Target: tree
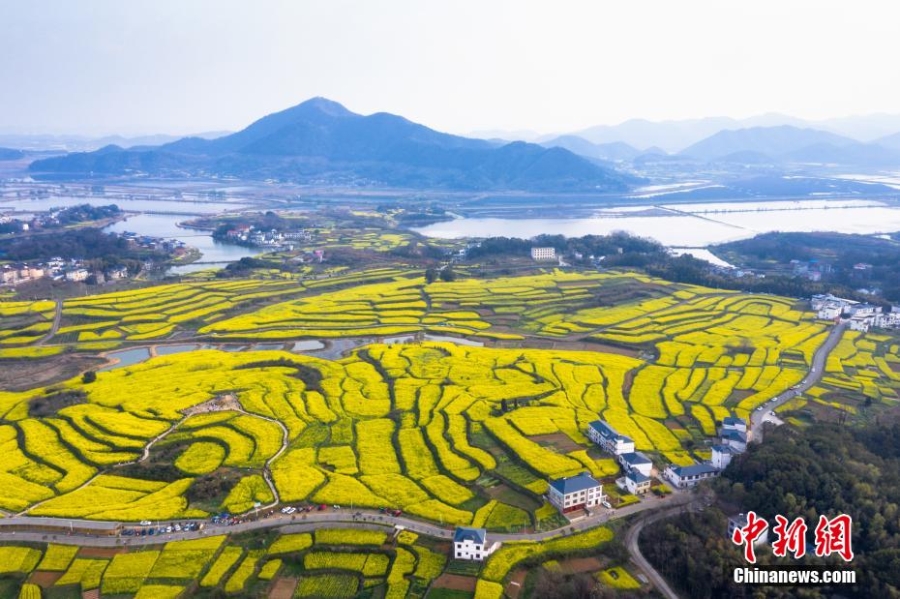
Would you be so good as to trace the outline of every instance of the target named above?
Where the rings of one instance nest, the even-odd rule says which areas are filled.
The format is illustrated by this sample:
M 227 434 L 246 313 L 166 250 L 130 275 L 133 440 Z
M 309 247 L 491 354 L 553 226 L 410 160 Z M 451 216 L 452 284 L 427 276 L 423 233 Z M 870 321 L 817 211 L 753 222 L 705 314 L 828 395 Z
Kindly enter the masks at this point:
M 437 280 L 438 276 L 438 273 L 436 269 L 430 266 L 425 272 L 426 283 L 430 284 Z
M 440 279 L 445 282 L 453 282 L 456 278 L 456 274 L 453 270 L 451 266 L 448 265 L 440 271 Z
M 95 370 L 87 370 L 82 376 L 82 384 L 88 384 L 92 383 L 96 380 L 97 376 Z

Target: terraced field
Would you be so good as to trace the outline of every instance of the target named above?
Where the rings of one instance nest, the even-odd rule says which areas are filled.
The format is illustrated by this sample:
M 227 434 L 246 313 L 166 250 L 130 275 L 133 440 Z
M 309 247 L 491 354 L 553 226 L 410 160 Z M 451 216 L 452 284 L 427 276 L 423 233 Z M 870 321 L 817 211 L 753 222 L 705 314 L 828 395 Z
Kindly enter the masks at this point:
M 403 270 L 375 269 L 365 271 L 337 270 L 318 280 L 253 280 L 185 283 L 66 301 L 61 331 L 46 345 L 35 345 L 53 318 L 52 302 L 0 303 L 0 338 L 30 339 L 6 345 L 19 356 L 179 337 L 236 340 L 386 336 L 427 331 L 481 340 L 487 347 L 440 342 L 365 345 L 336 360 L 278 351 L 227 352 L 207 349 L 155 357 L 141 364 L 100 372 L 91 383 L 79 377 L 48 387 L 0 394 L 0 511 L 34 515 L 129 521 L 200 517 L 216 511 L 245 512 L 262 503 L 307 502 L 366 507 L 390 506 L 424 519 L 504 531 L 542 527 L 556 512 L 541 501 L 549 479 L 588 470 L 600 478 L 616 475 L 617 465 L 594 449 L 584 433 L 589 422 L 603 417 L 661 464 L 708 457 L 698 448 L 726 415 L 742 416 L 801 379 L 828 331 L 792 300 L 676 285 L 634 273 L 561 273 L 432 283 Z M 264 547 L 243 549 L 223 540 L 214 546 L 175 545 L 97 560 L 60 548 L 15 548 L 7 561 L 24 575 L 36 570 L 64 572 L 58 584 L 142 597 L 178 596 L 192 578 L 229 593 L 246 593 L 287 577 L 296 580 L 295 597 L 337 596 L 383 585 L 388 597 L 415 595 L 444 570 L 443 554 L 412 540 L 393 545 L 381 537 L 325 531 L 316 536 L 285 536 Z M 900 385 L 896 340 L 885 336 L 847 334 L 829 362 L 827 377 L 803 401 L 825 405 L 837 389 L 892 402 Z M 510 544 L 488 561 L 478 583 L 478 596 L 499 597 L 508 573 L 520 562 L 555 547 L 561 552 L 606 542 L 608 530 L 542 544 Z
M 588 470 L 601 477 L 615 473 L 615 464 L 596 454 L 583 434 L 589 422 L 602 417 L 664 463 L 706 457 L 686 450 L 715 432 L 716 421 L 734 414 L 744 417 L 756 406 L 799 381 L 827 330 L 786 298 L 737 294 L 668 283 L 632 273 L 561 273 L 432 284 L 384 270 L 336 273 L 334 277 L 305 282 L 257 280 L 182 284 L 67 301 L 64 316 L 107 323 L 92 329 L 98 337 L 143 330 L 132 327 L 200 325 L 200 335 L 228 338 L 322 337 L 432 330 L 485 339 L 486 334 L 514 347 L 470 347 L 447 343 L 360 346 L 344 359 L 330 360 L 273 351 L 238 353 L 204 350 L 157 357 L 145 363 L 98 373 L 96 382 L 84 383 L 79 377 L 55 386 L 14 393 L 0 390 L 0 446 L 8 458 L 0 467 L 0 509 L 37 515 L 124 520 L 180 518 L 222 509 L 241 513 L 255 505 L 294 501 L 397 507 L 424 518 L 458 524 L 483 523 L 498 530 L 538 524 L 547 479 Z M 886 351 L 872 352 L 871 342 L 848 335 L 830 364 L 895 376 Z M 226 307 L 297 293 L 305 295 L 225 319 Z M 49 305 L 0 304 L 7 313 L 46 321 Z M 566 343 L 596 343 L 597 352 L 532 348 L 530 344 Z M 61 335 L 86 333 L 73 325 L 65 320 Z
M 180 334 L 193 334 L 198 328 L 230 315 L 278 300 L 321 291 L 335 286 L 356 285 L 365 282 L 391 279 L 405 271 L 390 268 L 377 268 L 353 272 L 325 271 L 308 280 L 302 281 L 295 275 L 280 273 L 259 273 L 266 278 L 201 281 L 169 284 L 69 299 L 64 302 L 60 328 L 53 337 L 50 345 L 38 348 L 33 345 L 51 330 L 55 304 L 51 301 L 27 302 L 0 302 L 0 358 L 41 357 L 73 348 L 83 351 L 105 351 L 119 346 L 124 342 L 158 341 Z
M 829 356 L 825 370 L 825 375 L 819 383 L 802 395 L 791 400 L 778 408 L 776 412 L 798 426 L 816 419 L 866 421 L 874 417 L 872 406 L 895 405 L 900 399 L 900 346 L 896 335 L 870 333 L 864 334 L 854 331 L 847 331 L 835 349 Z
M 203 592 L 263 596 L 272 589 L 287 586 L 296 598 L 351 598 L 368 589 L 389 598 L 423 597 L 427 589 L 447 568 L 450 543 L 424 537 L 408 531 L 326 529 L 314 531 L 271 536 L 257 535 L 240 545 L 236 539 L 218 536 L 129 550 L 121 549 L 100 552 L 57 544 L 0 547 L 0 576 L 11 576 L 22 582 L 23 596 L 41 596 L 39 585 L 44 587 L 44 597 L 99 592 L 104 596 L 167 597 L 175 599 L 197 584 Z M 535 559 L 543 555 L 563 556 L 572 552 L 601 547 L 614 536 L 609 529 L 601 528 L 540 543 L 530 542 L 508 543 L 492 556 L 477 575 L 478 597 L 501 597 L 504 579 L 525 559 Z

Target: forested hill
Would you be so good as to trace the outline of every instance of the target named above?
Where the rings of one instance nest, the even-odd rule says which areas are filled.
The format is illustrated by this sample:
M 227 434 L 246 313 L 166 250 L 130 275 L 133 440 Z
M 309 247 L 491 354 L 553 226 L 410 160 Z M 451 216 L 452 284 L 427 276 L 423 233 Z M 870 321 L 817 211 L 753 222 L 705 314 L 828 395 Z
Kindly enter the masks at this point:
M 125 149 L 111 145 L 91 153 L 79 153 L 37 161 L 29 167 L 35 177 L 96 177 L 146 175 L 182 177 L 188 175 L 211 175 L 350 185 L 422 188 L 603 192 L 622 191 L 638 179 L 586 159 L 562 148 L 548 148 L 518 141 L 504 145 L 442 133 L 393 114 L 379 113 L 365 116 L 351 112 L 338 103 L 322 98 L 314 98 L 287 110 L 264 117 L 239 132 L 215 139 L 187 138 L 162 146 Z
M 746 565 L 738 547 L 726 538 L 727 524 L 725 512 L 754 510 L 773 525 L 775 515 L 780 514 L 791 520 L 802 516 L 809 527 L 807 544 L 808 554 L 801 563 L 843 565 L 843 561 L 834 555 L 826 560 L 814 556 L 813 532 L 820 514 L 832 517 L 843 512 L 853 517 L 853 548 L 856 556 L 850 565 L 857 573 L 857 586 L 803 588 L 773 587 L 758 590 L 768 597 L 828 597 L 835 593 L 848 597 L 900 597 L 900 427 L 895 425 L 856 430 L 829 424 L 817 424 L 801 431 L 784 426 L 766 434 L 766 443 L 751 446 L 749 451 L 735 460 L 715 485 L 719 498 L 718 507 L 704 513 L 683 516 L 656 527 L 644 529 L 641 539 L 641 550 L 667 577 L 694 598 L 747 596 L 747 588 L 738 588 L 731 580 L 732 568 Z M 800 563 L 790 557 L 776 559 L 768 548 L 757 552 L 760 564 L 796 565 Z
M 850 290 L 859 288 L 880 289 L 882 296 L 891 301 L 900 301 L 900 242 L 893 238 L 877 236 L 846 234 L 831 232 L 770 232 L 748 239 L 713 246 L 712 252 L 732 264 L 761 271 L 768 275 L 779 274 L 800 279 L 808 278 L 811 273 L 817 274 L 823 284 L 835 289 L 842 287 Z

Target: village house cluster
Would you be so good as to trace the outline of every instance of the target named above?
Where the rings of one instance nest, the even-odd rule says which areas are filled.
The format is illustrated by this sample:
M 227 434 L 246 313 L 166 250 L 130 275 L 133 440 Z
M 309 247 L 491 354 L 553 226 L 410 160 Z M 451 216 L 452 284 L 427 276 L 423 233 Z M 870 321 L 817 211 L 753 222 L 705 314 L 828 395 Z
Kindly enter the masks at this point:
M 0 286 L 12 287 L 46 278 L 56 281 L 84 282 L 91 278 L 98 284 L 128 278 L 130 273 L 124 266 L 117 266 L 101 269 L 91 267 L 90 261 L 78 258 L 65 259 L 61 257 L 54 257 L 48 260 L 39 262 L 23 262 L 0 265 Z M 131 248 L 164 253 L 177 259 L 186 255 L 189 249 L 184 242 L 173 239 L 164 239 L 127 232 L 118 235 L 127 240 Z M 156 265 L 152 259 L 146 259 L 141 265 L 142 271 L 151 269 Z
M 745 452 L 750 435 L 746 421 L 736 417 L 727 417 L 722 422 L 717 440 L 711 447 L 711 458 L 708 462 L 696 463 L 688 465 L 670 465 L 663 471 L 663 476 L 677 488 L 685 488 L 694 486 L 700 482 L 717 476 L 725 469 L 735 455 Z M 615 456 L 622 468 L 624 476 L 617 481 L 617 486 L 635 495 L 642 495 L 650 490 L 654 468 L 652 461 L 644 454 L 635 450 L 634 440 L 617 432 L 609 423 L 599 420 L 589 424 L 587 432 L 589 438 L 607 452 Z
M 258 229 L 251 225 L 237 225 L 225 232 L 225 238 L 230 241 L 259 247 L 293 250 L 293 242 L 311 242 L 314 236 L 312 232 L 306 229 L 281 231 L 277 229 L 263 230 Z
M 55 281 L 83 282 L 93 275 L 100 282 L 123 279 L 129 276 L 128 270 L 124 267 L 114 267 L 102 272 L 90 270 L 83 261 L 78 259 L 64 260 L 59 257 L 55 257 L 46 262 L 30 263 L 17 263 L 0 266 L 0 286 L 6 286 L 11 287 L 45 278 L 49 278 Z
M 831 294 L 813 295 L 810 301 L 812 309 L 816 312 L 819 319 L 830 320 L 836 322 L 848 322 L 851 330 L 863 332 L 868 332 L 870 328 L 900 328 L 900 306 L 892 306 L 890 311 L 886 311 L 881 307 L 870 304 L 837 297 Z

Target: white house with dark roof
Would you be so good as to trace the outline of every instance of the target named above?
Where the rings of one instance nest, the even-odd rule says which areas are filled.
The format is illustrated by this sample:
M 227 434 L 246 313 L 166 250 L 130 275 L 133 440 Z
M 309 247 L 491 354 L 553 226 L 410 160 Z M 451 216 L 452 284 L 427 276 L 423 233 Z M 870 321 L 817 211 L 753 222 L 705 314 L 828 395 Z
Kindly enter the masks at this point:
M 623 469 L 627 473 L 636 470 L 646 477 L 650 477 L 652 473 L 653 463 L 647 456 L 640 452 L 631 452 L 618 455 L 618 460 Z
M 702 481 L 716 477 L 721 473 L 719 469 L 708 463 L 694 464 L 688 466 L 680 466 L 670 465 L 665 471 L 665 477 L 676 487 L 681 488 L 692 487 Z
M 476 528 L 458 527 L 455 532 L 453 543 L 454 547 L 453 556 L 456 559 L 464 559 L 469 560 L 482 561 L 494 551 L 500 544 L 496 543 L 490 547 L 487 546 L 486 530 L 481 528 Z
M 634 441 L 628 437 L 620 434 L 607 423 L 601 420 L 597 420 L 588 424 L 587 435 L 594 443 L 599 445 L 606 451 L 615 455 L 620 455 L 626 453 L 633 453 L 635 449 Z
M 722 422 L 721 430 L 735 430 L 743 433 L 747 433 L 747 423 L 744 419 L 736 417 L 725 417 Z
M 641 495 L 649 491 L 651 487 L 651 479 L 635 469 L 628 472 L 625 477 L 625 486 L 628 491 L 634 495 Z
M 739 452 L 727 445 L 718 444 L 712 446 L 712 453 L 710 462 L 712 466 L 721 470 L 725 469 L 731 461 Z
M 550 503 L 557 507 L 562 513 L 566 513 L 599 505 L 603 500 L 602 485 L 585 471 L 575 476 L 562 478 L 550 481 L 548 495 Z
M 721 445 L 729 447 L 739 453 L 746 451 L 747 445 L 747 434 L 736 430 L 723 430 L 720 435 Z

